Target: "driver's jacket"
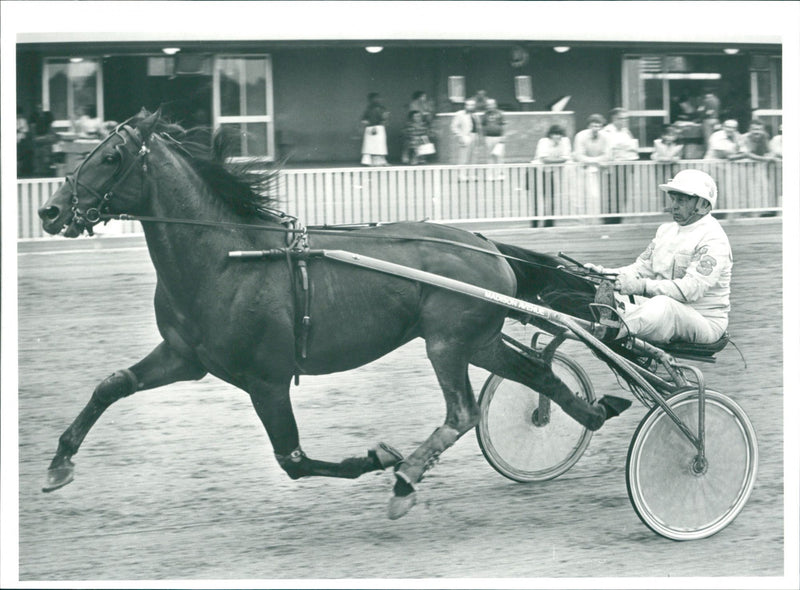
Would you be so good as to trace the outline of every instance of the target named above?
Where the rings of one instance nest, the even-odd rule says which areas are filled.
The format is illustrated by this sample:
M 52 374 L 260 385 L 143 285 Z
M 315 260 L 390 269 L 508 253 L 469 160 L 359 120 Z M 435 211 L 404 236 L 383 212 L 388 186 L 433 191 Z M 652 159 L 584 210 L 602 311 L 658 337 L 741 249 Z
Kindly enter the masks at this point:
M 708 318 L 727 318 L 730 308 L 730 285 L 733 260 L 728 238 L 718 221 L 708 214 L 690 225 L 682 226 L 674 222 L 665 223 L 659 227 L 653 240 L 633 264 L 617 269 L 616 272 L 645 278 L 645 296 L 666 295 L 678 301 L 686 303 Z

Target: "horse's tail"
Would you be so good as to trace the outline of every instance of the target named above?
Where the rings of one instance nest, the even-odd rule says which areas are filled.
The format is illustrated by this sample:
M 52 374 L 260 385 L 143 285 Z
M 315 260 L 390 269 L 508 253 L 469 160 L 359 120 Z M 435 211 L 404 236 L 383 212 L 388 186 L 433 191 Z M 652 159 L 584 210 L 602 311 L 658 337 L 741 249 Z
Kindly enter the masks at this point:
M 500 242 L 492 242 L 502 254 L 513 257 L 506 259 L 515 274 L 518 283 L 516 297 L 527 301 L 544 305 L 558 311 L 590 321 L 592 316 L 589 304 L 594 301 L 596 286 L 592 281 L 569 272 L 563 267 L 563 263 L 556 257 Z

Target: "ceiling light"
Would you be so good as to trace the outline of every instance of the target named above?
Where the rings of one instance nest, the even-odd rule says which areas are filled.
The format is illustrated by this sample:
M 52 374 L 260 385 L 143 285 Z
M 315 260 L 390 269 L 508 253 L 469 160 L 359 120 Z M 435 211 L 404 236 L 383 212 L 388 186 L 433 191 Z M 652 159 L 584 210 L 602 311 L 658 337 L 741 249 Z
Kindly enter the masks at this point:
M 74 58 L 70 58 L 70 62 L 73 63 L 79 63 L 83 62 L 84 59 L 81 57 L 72 57 Z
M 739 49 L 737 48 L 726 48 L 722 51 L 727 54 L 730 55 L 735 55 L 739 53 Z
M 162 52 L 168 55 L 174 55 L 180 51 L 180 48 L 174 47 L 167 47 L 162 49 Z
M 367 52 L 375 54 L 380 52 L 384 49 L 383 48 L 382 46 L 367 46 L 365 48 Z
M 553 48 L 555 52 L 560 53 L 564 53 L 568 52 L 571 48 L 568 46 L 556 46 Z

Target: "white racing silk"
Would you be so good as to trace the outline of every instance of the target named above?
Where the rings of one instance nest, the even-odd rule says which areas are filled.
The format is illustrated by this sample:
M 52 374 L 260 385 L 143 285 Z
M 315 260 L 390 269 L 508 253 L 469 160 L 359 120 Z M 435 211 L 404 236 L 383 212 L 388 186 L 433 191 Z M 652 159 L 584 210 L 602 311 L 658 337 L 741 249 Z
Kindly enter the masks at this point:
M 706 215 L 690 225 L 681 226 L 674 222 L 665 223 L 659 227 L 653 240 L 633 264 L 615 270 L 615 272 L 645 279 L 645 297 L 664 295 L 690 306 L 703 316 L 710 319 L 726 320 L 730 309 L 730 285 L 733 260 L 728 238 L 718 221 L 710 215 Z

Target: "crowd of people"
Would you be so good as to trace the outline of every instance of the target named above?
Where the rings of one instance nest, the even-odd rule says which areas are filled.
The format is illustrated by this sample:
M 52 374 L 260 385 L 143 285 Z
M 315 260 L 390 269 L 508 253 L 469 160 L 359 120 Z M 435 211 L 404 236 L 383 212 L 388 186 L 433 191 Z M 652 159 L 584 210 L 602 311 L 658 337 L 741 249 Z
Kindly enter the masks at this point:
M 103 138 L 118 124 L 113 121 L 104 121 L 98 117 L 94 105 L 78 107 L 76 115 L 70 122 L 69 129 L 59 134 L 53 127 L 54 117 L 50 111 L 44 110 L 42 105 L 38 104 L 30 115 L 26 115 L 22 107 L 17 108 L 16 130 L 17 146 L 17 177 L 48 177 L 56 175 L 56 166 L 63 161 L 63 154 L 59 147 L 66 137 L 70 140 L 90 140 Z
M 680 112 L 675 122 L 665 125 L 660 137 L 654 141 L 652 149 L 643 150 L 630 130 L 628 110 L 614 107 L 606 117 L 596 113 L 588 117 L 585 129 L 578 131 L 572 141 L 563 126 L 556 124 L 549 127 L 545 136 L 538 140 L 531 163 L 544 164 L 581 163 L 596 167 L 614 162 L 639 160 L 646 152 L 653 161 L 668 162 L 697 158 L 687 152 L 681 125 L 687 123 L 689 115 L 701 121 L 703 152 L 699 157 L 706 159 L 751 160 L 782 160 L 782 129 L 772 138 L 764 121 L 752 119 L 746 133 L 739 133 L 736 119 L 719 120 L 720 104 L 713 92 L 706 91 L 698 107 L 687 101 L 677 101 Z M 456 143 L 455 163 L 460 165 L 477 164 L 502 164 L 505 158 L 506 120 L 496 101 L 481 90 L 465 100 L 462 108 L 453 114 L 449 130 Z M 437 155 L 437 138 L 433 128 L 434 106 L 424 91 L 415 91 L 409 103 L 403 132 L 401 162 L 406 165 L 426 164 Z M 389 114 L 379 94 L 370 93 L 362 121 L 364 132 L 362 147 L 362 164 L 369 166 L 388 166 L 386 128 Z

